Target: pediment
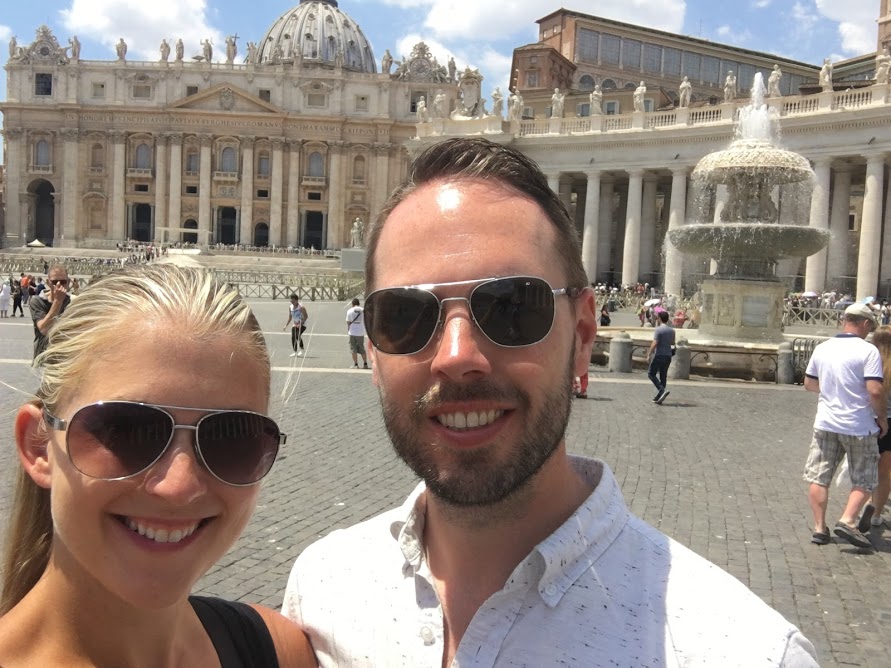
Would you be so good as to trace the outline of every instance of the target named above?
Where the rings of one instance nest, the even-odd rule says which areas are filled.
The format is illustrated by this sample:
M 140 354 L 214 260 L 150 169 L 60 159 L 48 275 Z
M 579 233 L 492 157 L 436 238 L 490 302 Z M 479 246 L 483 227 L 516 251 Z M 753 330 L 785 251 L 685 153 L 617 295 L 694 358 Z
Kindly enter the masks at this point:
M 215 112 L 251 113 L 266 113 L 279 114 L 284 113 L 280 108 L 253 95 L 229 83 L 222 83 L 193 95 L 182 98 L 168 105 L 168 109 L 178 109 Z

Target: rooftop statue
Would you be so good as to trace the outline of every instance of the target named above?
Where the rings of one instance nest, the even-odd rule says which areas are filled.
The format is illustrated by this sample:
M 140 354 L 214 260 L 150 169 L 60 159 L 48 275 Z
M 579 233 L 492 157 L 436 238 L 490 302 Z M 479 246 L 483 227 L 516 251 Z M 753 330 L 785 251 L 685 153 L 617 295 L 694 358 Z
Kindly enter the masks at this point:
M 237 46 L 236 42 L 238 35 L 230 35 L 232 36 L 227 36 L 225 41 L 226 45 L 226 64 L 233 64 L 235 59 L 237 55 Z
M 511 121 L 517 121 L 521 120 L 522 116 L 524 100 L 519 92 L 519 88 L 515 88 L 509 99 L 508 116 Z
M 435 95 L 432 107 L 432 118 L 445 118 L 447 114 L 446 97 L 442 90 L 438 89 Z
M 732 70 L 730 70 L 725 78 L 724 89 L 724 102 L 727 103 L 732 102 L 736 97 L 738 92 L 737 79 Z
M 501 92 L 499 87 L 496 88 L 492 95 L 492 101 L 493 105 L 492 114 L 499 117 L 503 117 L 503 96 Z
M 16 38 L 13 34 L 10 38 L 8 46 L 9 46 L 9 60 L 16 60 L 19 56 L 17 42 Z
M 646 111 L 644 97 L 646 94 L 647 90 L 645 82 L 641 81 L 639 86 L 635 90 L 633 96 L 633 104 L 635 112 L 642 112 Z
M 454 59 L 451 55 L 448 60 L 448 68 L 449 82 L 456 82 L 456 64 Z
M 429 116 L 424 95 L 423 97 L 421 95 L 416 104 L 416 118 L 418 123 L 425 123 L 429 121 Z
M 183 59 L 184 55 L 184 45 L 181 38 L 176 41 L 175 47 L 175 61 L 180 63 Z
M 212 39 L 208 38 L 200 42 L 203 50 L 203 57 L 206 62 L 211 62 L 213 58 L 213 45 L 211 40 Z
M 81 44 L 78 38 L 75 34 L 73 37 L 69 38 L 69 43 L 71 51 L 71 58 L 74 60 L 79 60 L 81 49 Z
M 781 97 L 782 95 L 780 88 L 780 82 L 782 78 L 782 72 L 779 65 L 775 64 L 771 73 L 768 78 L 767 95 L 769 97 Z
M 829 58 L 825 58 L 824 62 L 819 74 L 819 83 L 824 93 L 833 91 L 833 66 Z
M 393 58 L 388 48 L 385 51 L 381 61 L 381 72 L 385 74 L 389 75 L 393 64 Z
M 165 37 L 162 41 L 159 48 L 160 50 L 160 60 L 165 63 L 168 62 L 169 57 L 171 49 Z
M 889 50 L 886 46 L 881 53 L 876 55 L 876 76 L 875 74 L 876 84 L 884 85 L 889 83 L 889 71 L 891 71 L 891 55 L 889 55 Z
M 116 51 L 118 60 L 125 61 L 128 48 L 125 40 L 121 37 L 116 45 Z
M 685 76 L 679 87 L 679 107 L 684 108 L 689 107 L 692 96 L 692 85 L 689 80 L 689 76 Z

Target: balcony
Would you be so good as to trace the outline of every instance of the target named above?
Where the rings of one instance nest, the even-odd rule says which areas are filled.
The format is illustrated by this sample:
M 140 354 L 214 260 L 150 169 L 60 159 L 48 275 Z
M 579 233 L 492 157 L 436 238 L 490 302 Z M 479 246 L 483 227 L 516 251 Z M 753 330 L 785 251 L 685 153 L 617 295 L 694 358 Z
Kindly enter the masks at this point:
M 132 167 L 127 169 L 127 177 L 144 178 L 151 178 L 153 175 L 153 170 L 150 168 L 142 168 Z
M 302 185 L 319 186 L 325 186 L 327 181 L 326 177 L 322 176 L 316 176 L 304 175 L 302 178 Z
M 33 165 L 29 165 L 29 173 L 36 174 L 53 174 L 53 164 L 45 165 Z
M 238 172 L 234 171 L 214 171 L 213 174 L 213 180 L 216 182 L 237 182 L 239 178 Z

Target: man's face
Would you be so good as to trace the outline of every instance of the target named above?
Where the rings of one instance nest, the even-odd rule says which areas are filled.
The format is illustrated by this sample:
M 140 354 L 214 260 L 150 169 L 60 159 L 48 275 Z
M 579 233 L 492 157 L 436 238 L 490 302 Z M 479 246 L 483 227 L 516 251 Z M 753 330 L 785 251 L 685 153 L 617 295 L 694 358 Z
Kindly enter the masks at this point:
M 369 344 L 374 379 L 380 390 L 385 424 L 397 453 L 439 498 L 459 507 L 498 503 L 525 485 L 561 444 L 570 413 L 572 378 L 586 371 L 596 327 L 593 300 L 587 290 L 573 311 L 570 297 L 556 296 L 554 326 L 542 342 L 523 348 L 503 348 L 488 340 L 473 321 L 466 301 L 447 301 L 443 307 L 442 324 L 426 347 L 414 354 L 397 356 L 380 353 Z M 375 288 L 430 283 L 443 283 L 526 274 L 543 278 L 554 288 L 566 287 L 566 274 L 554 248 L 555 231 L 539 206 L 508 188 L 475 180 L 425 185 L 394 209 L 382 231 L 377 251 Z M 468 296 L 473 285 L 434 287 L 439 298 Z

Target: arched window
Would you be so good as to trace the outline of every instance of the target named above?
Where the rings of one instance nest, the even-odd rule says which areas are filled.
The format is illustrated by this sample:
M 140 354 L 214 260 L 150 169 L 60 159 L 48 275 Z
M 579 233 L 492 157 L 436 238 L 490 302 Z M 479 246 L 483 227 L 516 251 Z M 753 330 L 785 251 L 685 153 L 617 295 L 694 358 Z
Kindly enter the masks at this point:
M 320 177 L 324 176 L 324 161 L 321 154 L 317 152 L 314 152 L 310 154 L 308 161 L 308 176 Z
M 612 89 L 616 89 L 617 85 L 615 81 L 608 78 L 603 80 L 601 87 L 603 90 Z
M 221 158 L 221 166 L 220 171 L 225 172 L 237 172 L 235 149 L 232 147 L 226 147 L 222 149 Z
M 638 87 L 633 82 L 629 82 L 625 84 L 624 89 L 629 90 L 634 90 Z
M 356 156 L 353 162 L 353 174 L 352 178 L 354 183 L 364 183 L 366 179 L 366 161 L 364 156 Z
M 104 165 L 104 154 L 102 145 L 99 143 L 95 143 L 91 149 L 91 167 L 94 168 L 101 169 Z
M 591 75 L 585 74 L 580 78 L 578 87 L 580 91 L 589 91 L 594 89 L 595 84 L 595 80 Z
M 151 149 L 146 143 L 140 143 L 136 149 L 136 168 L 141 169 L 151 169 Z
M 50 166 L 50 150 L 49 143 L 45 140 L 42 139 L 37 142 L 35 149 L 35 166 Z
M 334 61 L 337 51 L 337 44 L 336 40 L 334 36 L 329 36 L 327 42 L 327 51 L 325 60 Z
M 306 33 L 304 37 L 304 52 L 303 56 L 306 58 L 314 59 L 318 58 L 318 47 L 314 36 L 310 33 Z
M 263 152 L 259 154 L 257 164 L 257 173 L 258 177 L 268 178 L 270 174 L 270 167 L 269 156 L 267 152 Z

